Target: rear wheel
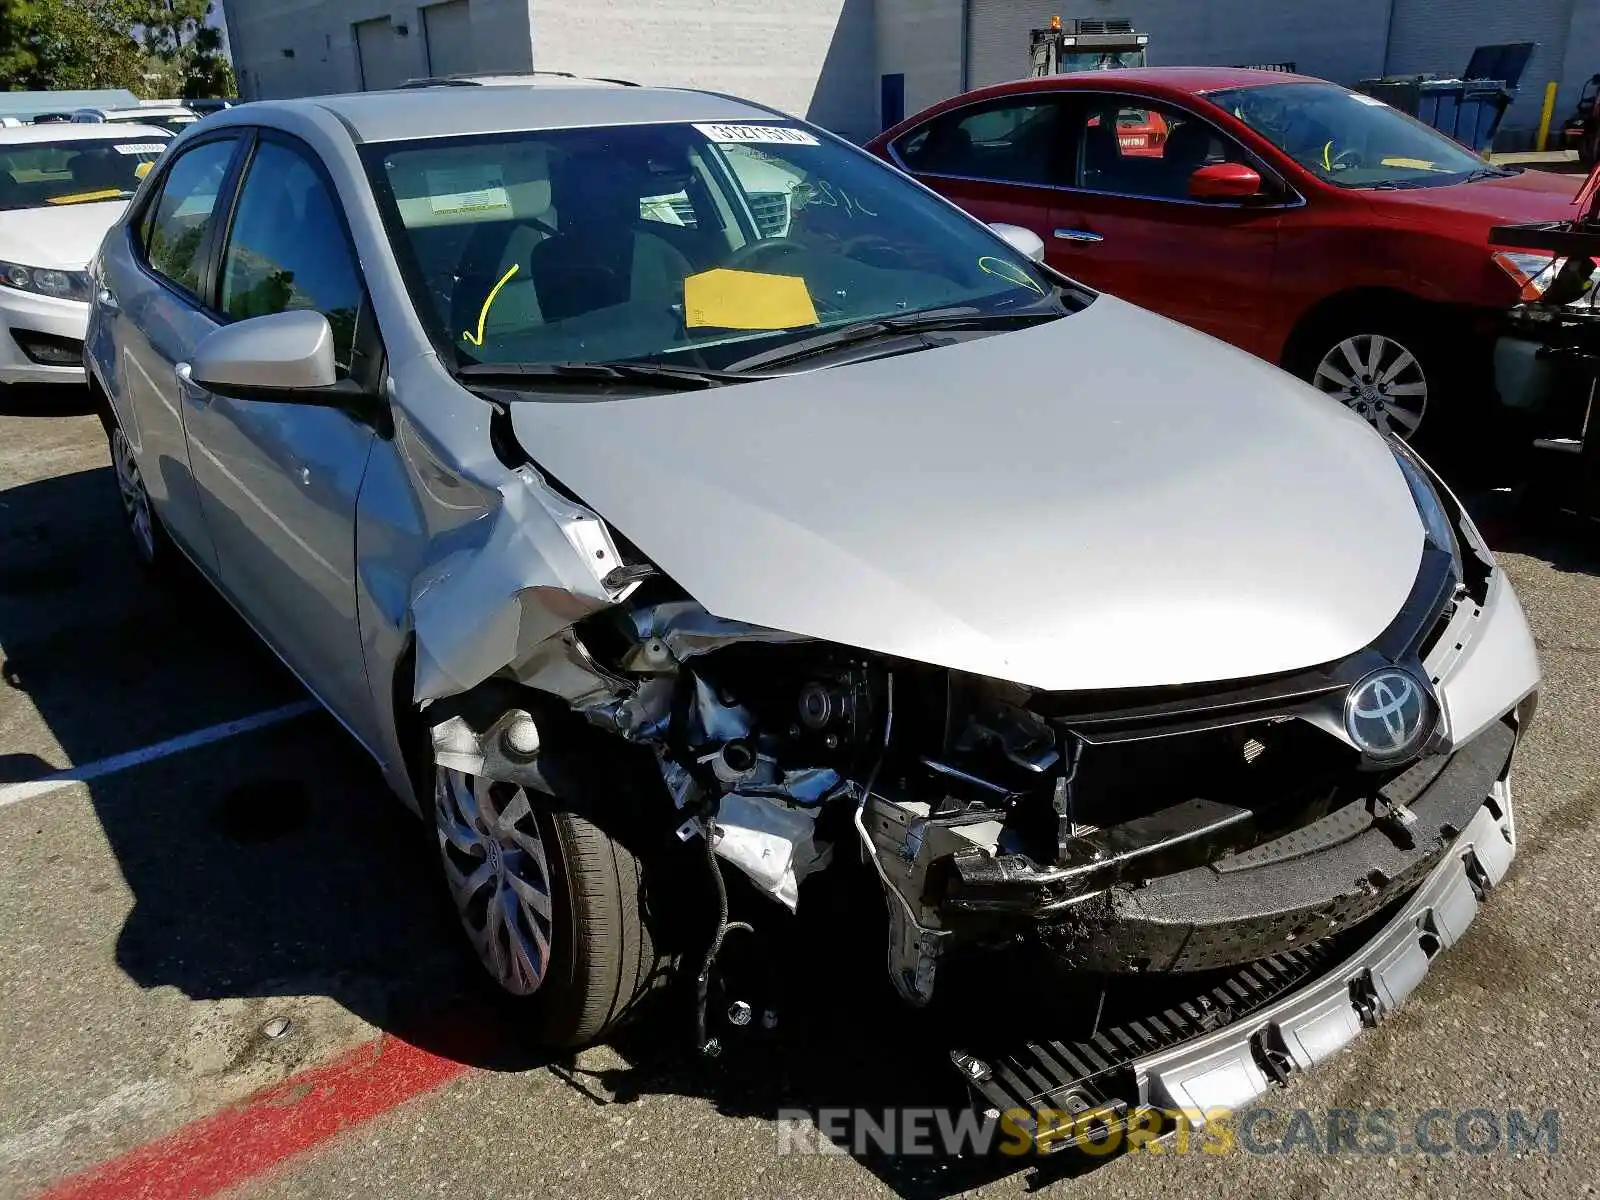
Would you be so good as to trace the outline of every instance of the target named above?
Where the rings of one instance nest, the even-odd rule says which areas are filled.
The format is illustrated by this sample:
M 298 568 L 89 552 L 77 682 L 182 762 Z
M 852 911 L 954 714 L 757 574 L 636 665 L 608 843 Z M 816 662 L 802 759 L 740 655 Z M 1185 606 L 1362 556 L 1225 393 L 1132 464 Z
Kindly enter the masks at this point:
M 553 1046 L 578 1045 L 600 1039 L 633 1013 L 644 996 L 665 977 L 666 961 L 657 949 L 646 919 L 643 865 L 628 849 L 581 815 L 564 809 L 555 799 L 519 786 L 437 769 L 434 814 L 441 865 L 456 910 L 479 963 L 502 992 L 523 1009 L 538 1039 Z
M 107 422 L 109 449 L 126 525 L 137 557 L 144 566 L 153 571 L 163 573 L 169 572 L 175 565 L 177 555 L 153 506 L 132 446 L 121 426 L 114 419 Z

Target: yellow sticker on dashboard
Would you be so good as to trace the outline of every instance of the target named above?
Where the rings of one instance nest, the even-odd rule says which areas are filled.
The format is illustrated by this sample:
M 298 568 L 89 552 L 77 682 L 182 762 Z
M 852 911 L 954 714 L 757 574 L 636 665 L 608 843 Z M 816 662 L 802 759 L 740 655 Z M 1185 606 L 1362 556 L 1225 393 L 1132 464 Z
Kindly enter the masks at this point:
M 1436 163 L 1428 160 L 1406 157 L 1385 157 L 1380 160 L 1380 165 L 1386 166 L 1428 171 L 1435 171 L 1439 170 Z
M 120 198 L 122 194 L 121 189 L 113 188 L 52 197 L 48 198 L 47 203 L 54 205 L 66 205 L 107 200 Z
M 779 275 L 723 268 L 718 268 L 687 277 L 684 281 L 685 323 L 687 328 L 718 328 L 740 330 L 775 330 L 817 325 L 819 319 L 804 279 L 797 276 Z

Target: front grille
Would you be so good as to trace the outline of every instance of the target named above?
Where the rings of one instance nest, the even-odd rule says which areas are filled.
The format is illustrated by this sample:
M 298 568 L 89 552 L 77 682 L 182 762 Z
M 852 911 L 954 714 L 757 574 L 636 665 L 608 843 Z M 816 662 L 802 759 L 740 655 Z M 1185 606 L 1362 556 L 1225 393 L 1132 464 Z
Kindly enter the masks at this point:
M 82 366 L 84 345 L 83 340 L 26 330 L 12 329 L 13 338 L 25 356 L 35 364 L 50 366 Z

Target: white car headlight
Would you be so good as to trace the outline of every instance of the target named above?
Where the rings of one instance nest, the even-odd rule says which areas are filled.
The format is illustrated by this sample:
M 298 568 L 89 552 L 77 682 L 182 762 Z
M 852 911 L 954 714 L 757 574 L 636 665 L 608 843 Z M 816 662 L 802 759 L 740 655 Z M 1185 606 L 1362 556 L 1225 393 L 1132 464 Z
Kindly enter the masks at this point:
M 0 260 L 0 284 L 16 290 L 71 300 L 88 301 L 92 293 L 90 277 L 86 272 L 29 266 Z
M 1411 492 L 1424 526 L 1428 542 L 1451 556 L 1458 583 L 1462 578 L 1461 550 L 1455 531 L 1455 521 L 1442 500 L 1428 471 L 1408 448 L 1397 442 L 1391 442 L 1391 447 Z

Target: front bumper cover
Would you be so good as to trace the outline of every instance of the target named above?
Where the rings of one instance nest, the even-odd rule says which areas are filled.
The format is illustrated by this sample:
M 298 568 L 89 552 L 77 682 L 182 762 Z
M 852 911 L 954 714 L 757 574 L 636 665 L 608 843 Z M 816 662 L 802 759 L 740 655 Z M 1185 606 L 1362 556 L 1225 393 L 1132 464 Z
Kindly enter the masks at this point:
M 1195 1129 L 1202 1127 L 1207 1110 L 1241 1108 L 1296 1071 L 1310 1069 L 1392 1014 L 1413 993 L 1437 956 L 1460 939 L 1494 886 L 1505 877 L 1516 851 L 1509 780 L 1501 779 L 1415 893 L 1357 947 L 1327 965 L 1326 950 L 1311 946 L 1247 966 L 1205 994 L 1101 1031 L 1082 1042 L 1032 1040 L 1003 1054 L 980 1057 L 962 1049 L 952 1052 L 954 1064 L 985 1106 L 1028 1127 L 1030 1112 L 1095 1110 L 1121 1117 L 1143 1108 L 1182 1112 Z M 1296 972 L 1315 976 L 1286 994 L 1281 989 Z M 1063 1148 L 1070 1140 L 1040 1148 Z

